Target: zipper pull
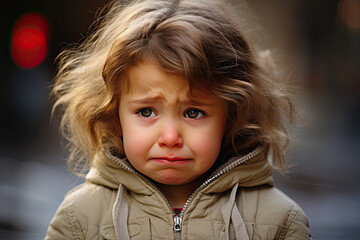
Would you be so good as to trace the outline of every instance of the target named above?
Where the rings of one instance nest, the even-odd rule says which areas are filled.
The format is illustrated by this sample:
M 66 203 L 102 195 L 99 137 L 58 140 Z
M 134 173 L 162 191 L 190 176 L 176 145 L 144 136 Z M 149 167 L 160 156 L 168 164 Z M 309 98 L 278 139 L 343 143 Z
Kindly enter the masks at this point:
M 174 217 L 174 230 L 175 232 L 179 232 L 181 231 L 182 219 L 182 218 L 176 215 Z

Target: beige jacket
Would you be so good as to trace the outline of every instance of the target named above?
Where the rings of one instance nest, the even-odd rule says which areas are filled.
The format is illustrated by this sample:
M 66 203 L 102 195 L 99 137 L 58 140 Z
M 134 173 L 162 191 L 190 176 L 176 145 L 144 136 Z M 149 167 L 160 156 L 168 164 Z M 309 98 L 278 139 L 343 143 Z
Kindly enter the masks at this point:
M 231 159 L 212 174 L 193 194 L 184 207 L 184 211 L 178 217 L 173 213 L 168 202 L 162 193 L 146 178 L 135 171 L 127 162 L 109 155 L 101 154 L 95 158 L 94 165 L 86 177 L 86 182 L 68 193 L 50 224 L 45 240 L 76 239 L 188 239 L 262 239 L 310 239 L 307 219 L 299 206 L 292 200 L 273 186 L 272 171 L 261 149 L 259 148 L 249 154 L 239 159 Z

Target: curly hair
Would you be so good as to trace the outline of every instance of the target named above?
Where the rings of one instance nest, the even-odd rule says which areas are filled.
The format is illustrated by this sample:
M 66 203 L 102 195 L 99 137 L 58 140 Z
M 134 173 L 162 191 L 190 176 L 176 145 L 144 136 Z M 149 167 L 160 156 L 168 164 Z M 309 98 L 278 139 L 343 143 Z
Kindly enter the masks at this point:
M 68 167 L 77 173 L 88 168 L 94 155 L 105 147 L 112 149 L 125 157 L 122 144 L 121 129 L 118 112 L 121 89 L 126 87 L 128 69 L 147 57 L 165 71 L 183 76 L 188 80 L 190 88 L 200 85 L 207 88 L 212 93 L 225 101 L 227 109 L 227 124 L 218 161 L 244 154 L 251 149 L 262 144 L 272 160 L 272 164 L 275 169 L 285 169 L 286 164 L 284 152 L 289 140 L 284 121 L 286 118 L 292 122 L 295 111 L 285 85 L 279 78 L 275 67 L 271 63 L 269 52 L 259 52 L 244 35 L 245 30 L 234 20 L 237 16 L 232 13 L 224 2 L 216 1 L 192 1 L 142 0 L 125 4 L 118 1 L 112 2 L 92 34 L 79 45 L 63 51 L 58 57 L 59 65 L 52 93 L 56 98 L 53 109 L 61 108 L 63 110 L 60 126 L 64 135 L 68 139 L 70 153 L 68 159 Z

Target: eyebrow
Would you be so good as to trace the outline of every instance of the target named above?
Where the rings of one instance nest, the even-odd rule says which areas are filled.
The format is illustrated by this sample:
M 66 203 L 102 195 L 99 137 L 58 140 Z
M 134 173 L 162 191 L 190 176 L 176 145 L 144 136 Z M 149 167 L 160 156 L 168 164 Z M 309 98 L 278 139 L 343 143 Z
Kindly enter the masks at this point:
M 161 102 L 162 100 L 161 101 L 162 97 L 160 96 L 156 96 L 152 97 L 147 97 L 139 99 L 134 100 L 130 100 L 129 103 L 152 103 Z
M 152 97 L 147 97 L 139 99 L 129 101 L 130 104 L 149 104 L 153 103 L 162 102 L 163 100 L 162 96 L 156 96 Z M 215 105 L 214 103 L 210 103 L 202 101 L 198 101 L 200 100 L 190 98 L 190 99 L 181 100 L 176 103 L 178 103 L 187 105 L 204 106 L 211 106 Z
M 210 103 L 201 101 L 194 99 L 187 99 L 185 100 L 181 100 L 180 103 L 188 105 L 204 106 L 211 106 L 215 105 L 214 103 Z

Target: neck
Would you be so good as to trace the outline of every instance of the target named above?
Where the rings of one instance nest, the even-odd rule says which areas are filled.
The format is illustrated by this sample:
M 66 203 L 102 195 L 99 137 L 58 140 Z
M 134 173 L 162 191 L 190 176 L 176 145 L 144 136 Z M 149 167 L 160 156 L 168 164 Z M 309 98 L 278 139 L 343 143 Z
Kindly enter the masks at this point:
M 202 179 L 198 179 L 194 181 L 183 185 L 168 185 L 159 183 L 155 183 L 157 186 L 164 194 L 171 205 L 172 208 L 181 208 L 183 207 L 190 196 L 196 189 L 201 183 Z

